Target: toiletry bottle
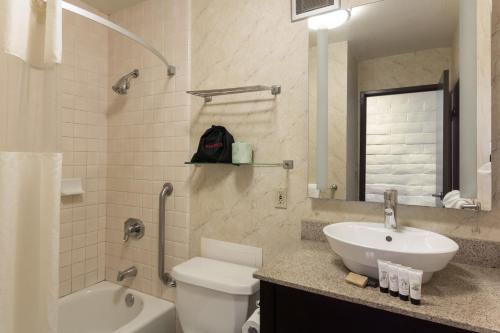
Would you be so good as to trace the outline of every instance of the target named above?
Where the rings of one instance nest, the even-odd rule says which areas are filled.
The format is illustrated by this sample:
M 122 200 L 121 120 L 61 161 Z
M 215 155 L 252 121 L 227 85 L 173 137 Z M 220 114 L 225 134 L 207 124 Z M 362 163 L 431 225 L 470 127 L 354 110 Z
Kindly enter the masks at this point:
M 394 297 L 398 297 L 399 291 L 398 270 L 399 269 L 397 264 L 392 263 L 388 263 L 389 267 L 389 294 Z
M 422 281 L 423 271 L 419 270 L 411 269 L 409 271 L 410 293 L 410 300 L 412 304 L 416 305 L 420 305 L 421 303 L 421 295 Z
M 399 294 L 399 298 L 402 300 L 407 301 L 409 300 L 410 287 L 409 278 L 409 268 L 404 266 L 399 266 L 398 269 Z
M 383 293 L 388 293 L 389 289 L 389 268 L 388 261 L 381 260 L 377 260 L 378 265 L 379 277 L 379 283 L 380 291 Z

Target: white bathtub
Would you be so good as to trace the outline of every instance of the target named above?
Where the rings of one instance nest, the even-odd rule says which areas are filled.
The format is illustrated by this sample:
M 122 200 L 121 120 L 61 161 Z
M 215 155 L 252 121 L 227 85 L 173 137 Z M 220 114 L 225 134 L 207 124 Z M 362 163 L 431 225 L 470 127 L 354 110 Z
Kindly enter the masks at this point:
M 59 301 L 59 333 L 175 333 L 175 307 L 173 303 L 163 300 L 108 282 L 102 282 L 95 285 L 62 298 Z M 125 303 L 126 294 L 133 294 L 135 303 L 129 308 Z

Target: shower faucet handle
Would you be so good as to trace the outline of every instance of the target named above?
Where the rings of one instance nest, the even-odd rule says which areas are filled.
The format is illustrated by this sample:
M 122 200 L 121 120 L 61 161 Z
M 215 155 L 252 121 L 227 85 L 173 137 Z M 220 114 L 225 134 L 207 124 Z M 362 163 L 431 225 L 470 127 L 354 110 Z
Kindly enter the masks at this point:
M 130 236 L 131 236 L 136 239 L 141 239 L 144 235 L 145 227 L 143 222 L 139 219 L 134 218 L 130 218 L 125 221 L 124 226 L 124 232 L 123 241 L 126 242 L 128 241 Z

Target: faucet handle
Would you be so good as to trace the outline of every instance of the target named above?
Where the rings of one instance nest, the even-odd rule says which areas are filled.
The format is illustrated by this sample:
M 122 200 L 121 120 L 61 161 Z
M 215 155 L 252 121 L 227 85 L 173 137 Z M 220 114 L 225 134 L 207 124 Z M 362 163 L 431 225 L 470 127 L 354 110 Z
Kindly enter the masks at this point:
M 386 217 L 390 217 L 391 220 L 394 220 L 394 224 L 396 224 L 397 214 L 398 195 L 398 191 L 394 189 L 389 189 L 384 191 L 384 212 Z M 387 210 L 391 210 L 389 215 Z
M 141 220 L 134 218 L 130 218 L 125 221 L 124 226 L 124 231 L 123 242 L 127 242 L 128 241 L 130 236 L 135 237 L 133 238 L 139 239 L 143 237 L 144 235 L 145 228 L 144 224 Z
M 389 203 L 392 205 L 393 205 L 397 204 L 398 198 L 398 191 L 393 189 L 389 189 L 384 191 L 384 202 Z

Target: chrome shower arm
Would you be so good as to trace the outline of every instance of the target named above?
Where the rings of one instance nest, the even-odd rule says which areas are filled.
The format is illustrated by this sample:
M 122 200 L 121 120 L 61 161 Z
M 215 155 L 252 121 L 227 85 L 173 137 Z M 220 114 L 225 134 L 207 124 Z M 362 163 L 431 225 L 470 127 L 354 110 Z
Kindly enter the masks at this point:
M 128 79 L 132 77 L 135 78 L 139 77 L 139 71 L 138 69 L 134 69 L 133 71 L 123 77 L 122 79 Z
M 165 250 L 165 205 L 167 197 L 172 194 L 173 190 L 173 185 L 170 183 L 165 183 L 160 193 L 159 198 L 159 228 L 158 265 L 158 272 L 160 280 L 166 285 L 171 287 L 175 287 L 175 282 L 171 275 L 167 272 L 165 272 L 165 264 L 164 260 Z

